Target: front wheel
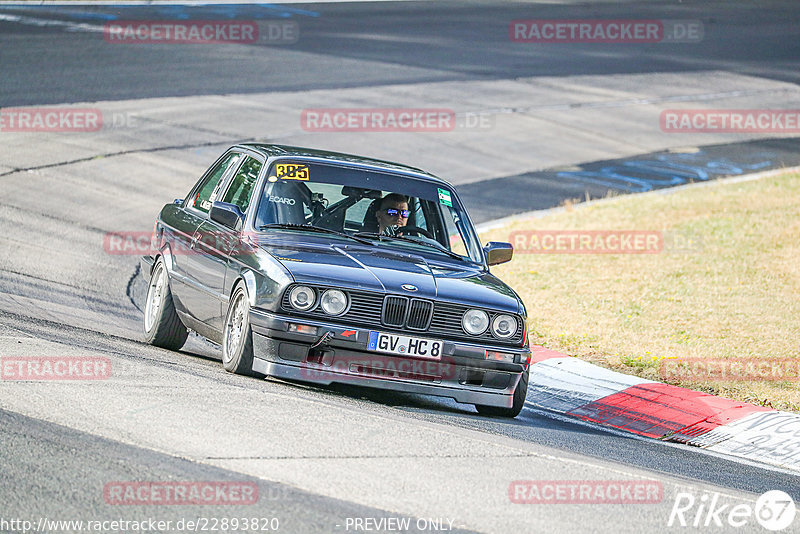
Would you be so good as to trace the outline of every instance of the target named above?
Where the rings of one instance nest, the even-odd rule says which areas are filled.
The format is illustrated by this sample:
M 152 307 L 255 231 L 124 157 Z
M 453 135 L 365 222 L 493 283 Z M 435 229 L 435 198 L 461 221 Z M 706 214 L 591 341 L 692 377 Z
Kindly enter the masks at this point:
M 522 411 L 527 394 L 529 378 L 529 367 L 523 373 L 513 395 L 513 404 L 510 408 L 491 406 L 475 405 L 479 414 L 490 416 L 496 416 L 512 418 L 516 417 Z
M 224 326 L 223 345 L 223 367 L 229 372 L 237 374 L 252 376 L 262 376 L 252 370 L 254 355 L 253 351 L 252 332 L 249 322 L 249 315 L 250 307 L 246 290 L 240 284 L 232 295 Z
M 170 289 L 168 276 L 163 259 L 159 258 L 154 267 L 149 284 L 144 315 L 144 327 L 145 339 L 147 343 L 170 350 L 179 350 L 185 343 L 188 337 L 188 331 L 181 321 L 175 309 Z

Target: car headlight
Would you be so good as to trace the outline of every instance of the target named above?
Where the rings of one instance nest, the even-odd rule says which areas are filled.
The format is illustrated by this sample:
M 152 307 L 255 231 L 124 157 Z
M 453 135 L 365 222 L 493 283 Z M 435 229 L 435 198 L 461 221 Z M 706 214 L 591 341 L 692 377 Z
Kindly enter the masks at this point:
M 334 289 L 328 289 L 323 294 L 320 303 L 323 310 L 326 314 L 333 315 L 340 315 L 347 309 L 348 301 L 347 295 L 342 291 Z
M 486 331 L 489 324 L 489 318 L 487 313 L 481 310 L 475 309 L 470 309 L 462 316 L 462 327 L 467 334 L 478 335 Z
M 517 321 L 512 315 L 502 314 L 496 316 L 492 322 L 492 331 L 495 336 L 499 338 L 510 338 L 517 332 Z
M 297 286 L 291 290 L 289 297 L 290 304 L 298 311 L 306 311 L 310 309 L 314 306 L 316 299 L 316 294 L 312 288 L 305 286 Z

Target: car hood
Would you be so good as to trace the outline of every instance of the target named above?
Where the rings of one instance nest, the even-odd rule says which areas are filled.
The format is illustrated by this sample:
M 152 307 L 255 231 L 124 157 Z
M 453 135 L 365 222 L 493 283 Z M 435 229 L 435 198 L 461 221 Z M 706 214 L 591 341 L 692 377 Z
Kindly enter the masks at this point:
M 360 290 L 399 294 L 415 297 L 440 300 L 522 314 L 522 306 L 515 292 L 493 275 L 478 268 L 452 263 L 430 263 L 421 255 L 386 247 L 371 247 L 359 245 L 331 244 L 291 244 L 270 242 L 260 239 L 259 246 L 277 259 L 286 267 L 297 282 Z M 416 290 L 403 289 L 412 285 Z

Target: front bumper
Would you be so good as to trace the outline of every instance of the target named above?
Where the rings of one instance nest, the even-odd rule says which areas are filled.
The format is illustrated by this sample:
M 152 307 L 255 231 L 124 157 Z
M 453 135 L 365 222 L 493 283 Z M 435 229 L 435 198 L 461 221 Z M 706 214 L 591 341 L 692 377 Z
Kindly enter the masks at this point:
M 367 347 L 370 329 L 345 327 L 304 318 L 296 318 L 258 310 L 250 310 L 250 323 L 253 331 L 254 357 L 253 370 L 269 376 L 321 384 L 342 383 L 421 394 L 449 397 L 463 403 L 502 407 L 512 407 L 513 393 L 523 372 L 527 369 L 530 353 L 528 347 L 522 348 L 497 347 L 444 340 L 443 353 L 438 361 L 369 351 Z M 513 354 L 513 362 L 485 360 L 486 349 Z M 303 325 L 316 330 L 310 333 L 290 332 L 290 325 Z M 384 332 L 405 334 L 387 329 L 380 329 Z M 314 347 L 326 335 L 324 342 Z

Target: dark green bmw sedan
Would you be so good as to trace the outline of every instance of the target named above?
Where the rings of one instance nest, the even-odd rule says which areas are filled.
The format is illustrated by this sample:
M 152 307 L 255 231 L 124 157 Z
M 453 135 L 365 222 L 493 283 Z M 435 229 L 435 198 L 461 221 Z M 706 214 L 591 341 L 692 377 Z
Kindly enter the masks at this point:
M 530 357 L 524 304 L 513 290 L 490 273 L 489 266 L 509 261 L 514 253 L 510 244 L 491 242 L 483 246 L 453 186 L 435 176 L 407 166 L 344 154 L 277 145 L 244 144 L 231 147 L 210 167 L 186 196 L 163 207 L 154 226 L 154 254 L 142 258 L 142 270 L 149 282 L 143 326 L 148 343 L 173 350 L 181 348 L 191 330 L 221 345 L 223 365 L 229 372 L 323 384 L 340 383 L 446 397 L 474 405 L 481 414 L 515 417 L 522 409 L 527 391 Z

